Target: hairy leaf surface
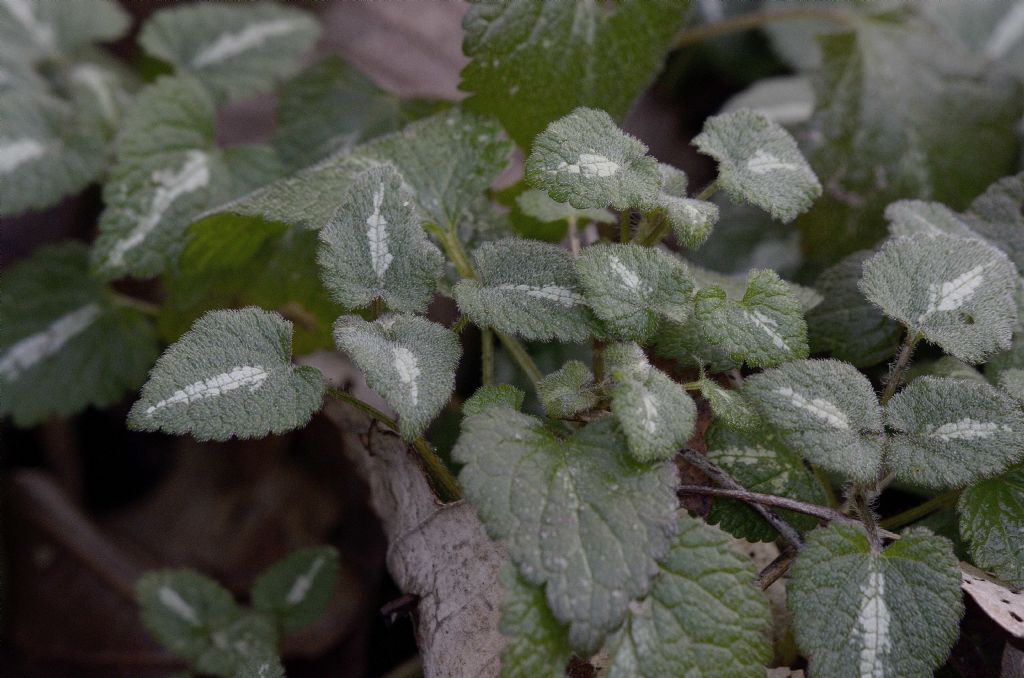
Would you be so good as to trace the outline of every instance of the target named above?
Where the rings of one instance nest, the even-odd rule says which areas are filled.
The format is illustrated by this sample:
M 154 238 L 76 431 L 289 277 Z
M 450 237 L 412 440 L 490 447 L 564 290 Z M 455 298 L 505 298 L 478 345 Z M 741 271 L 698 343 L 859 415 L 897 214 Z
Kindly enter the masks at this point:
M 513 565 L 507 563 L 501 573 L 501 580 L 505 590 L 501 611 L 500 630 L 508 638 L 501 657 L 501 678 L 562 678 L 565 674 L 565 669 L 572 655 L 568 642 L 566 627 L 557 620 L 550 611 L 542 587 L 529 583 L 518 573 Z
M 567 361 L 559 370 L 545 376 L 536 386 L 546 414 L 554 418 L 567 418 L 592 408 L 597 404 L 598 398 L 594 384 L 594 376 L 589 367 L 577 360 Z
M 965 489 L 958 504 L 960 534 L 968 541 L 974 561 L 981 567 L 991 571 L 1015 589 L 1024 589 L 1024 464 L 1017 464 L 996 477 L 983 480 Z

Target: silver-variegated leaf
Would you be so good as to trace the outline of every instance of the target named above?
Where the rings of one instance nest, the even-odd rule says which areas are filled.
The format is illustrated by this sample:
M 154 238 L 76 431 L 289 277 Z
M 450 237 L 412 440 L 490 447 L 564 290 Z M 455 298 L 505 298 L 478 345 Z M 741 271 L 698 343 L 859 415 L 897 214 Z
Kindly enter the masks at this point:
M 760 421 L 759 415 L 743 394 L 737 389 L 727 388 L 702 373 L 697 383 L 701 394 L 708 402 L 716 419 L 732 429 L 745 430 L 755 427 Z
M 569 360 L 558 370 L 545 376 L 537 385 L 537 391 L 547 415 L 554 418 L 568 418 L 578 413 L 593 408 L 598 401 L 593 372 L 583 363 L 576 360 Z
M 678 197 L 663 193 L 659 197 L 659 210 L 670 225 L 678 243 L 690 249 L 695 249 L 701 246 L 708 238 L 719 217 L 719 208 L 714 203 L 685 197 Z
M 275 618 L 285 636 L 299 631 L 321 616 L 329 606 L 339 579 L 339 555 L 335 548 L 328 546 L 301 549 L 292 553 L 263 572 L 251 587 L 250 598 L 254 608 Z

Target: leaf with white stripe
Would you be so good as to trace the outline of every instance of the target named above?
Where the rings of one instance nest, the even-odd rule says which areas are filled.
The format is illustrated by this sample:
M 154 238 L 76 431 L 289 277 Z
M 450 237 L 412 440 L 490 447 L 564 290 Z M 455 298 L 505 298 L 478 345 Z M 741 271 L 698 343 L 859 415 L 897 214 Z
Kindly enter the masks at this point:
M 143 381 L 158 352 L 155 334 L 148 320 L 136 311 L 118 306 L 117 300 L 108 288 L 88 273 L 88 250 L 76 241 L 39 249 L 30 259 L 6 270 L 0 281 L 0 366 L 0 416 L 10 416 L 18 426 L 29 426 L 42 422 L 52 415 L 69 416 L 90 406 L 103 407 L 117 403 L 129 390 L 137 388 Z
M 934 488 L 962 487 L 979 479 L 995 475 L 1024 456 L 1024 416 L 1011 398 L 984 382 L 926 376 L 914 380 L 891 400 L 885 411 L 885 424 L 892 432 L 887 453 L 887 463 L 898 479 L 918 485 Z
M 321 406 L 325 387 L 323 376 L 317 369 L 306 366 L 296 367 L 291 364 L 292 324 L 277 314 L 250 307 L 239 310 L 214 311 L 206 314 L 158 360 L 129 415 L 128 424 L 131 429 L 193 435 L 197 440 L 226 440 L 232 437 L 252 438 L 302 427 Z
M 537 390 L 546 414 L 553 418 L 567 418 L 592 408 L 598 403 L 598 396 L 595 388 L 593 372 L 583 363 L 576 360 L 569 360 L 558 370 L 545 376 L 537 385 Z
M 569 625 L 569 642 L 579 656 L 588 656 L 599 649 L 604 637 L 625 620 L 631 600 L 645 594 L 657 569 L 656 560 L 666 554 L 675 530 L 677 472 L 671 463 L 641 464 L 630 457 L 624 440 L 608 417 L 583 427 L 570 437 L 560 438 L 539 419 L 498 406 L 466 418 L 452 456 L 463 465 L 459 478 L 467 500 L 475 506 L 491 537 L 507 541 L 510 556 L 527 582 L 543 586 L 550 609 L 557 621 Z
M 118 156 L 110 180 L 104 187 L 105 209 L 100 220 L 100 234 L 94 246 L 94 265 L 105 277 L 116 278 L 128 274 L 139 277 L 151 277 L 163 271 L 174 262 L 184 246 L 184 230 L 198 213 L 230 196 L 232 183 L 228 168 L 214 144 L 215 109 L 212 102 L 197 83 L 179 78 L 162 78 L 140 92 L 133 106 L 126 115 L 118 139 Z
M 250 598 L 254 609 L 267 613 L 277 621 L 285 635 L 299 631 L 322 615 L 329 605 L 339 579 L 339 558 L 337 550 L 328 546 L 303 549 L 292 553 L 260 575 L 251 589 Z
M 879 553 L 872 551 L 862 527 L 835 523 L 810 534 L 792 569 L 787 590 L 797 644 L 809 659 L 811 675 L 836 676 L 927 678 L 944 662 L 958 635 L 959 620 L 963 612 L 960 570 L 949 541 L 922 528 L 907 530 L 900 539 Z
M 804 463 L 800 456 L 785 446 L 776 432 L 759 428 L 740 432 L 728 430 L 717 421 L 706 432 L 707 458 L 728 472 L 748 491 L 787 497 L 816 505 L 824 505 L 827 501 L 823 487 Z M 771 542 L 778 538 L 778 532 L 747 504 L 741 501 L 716 497 L 707 518 L 708 523 L 715 524 L 739 538 L 755 542 Z M 818 525 L 818 519 L 806 515 L 779 509 L 778 514 L 794 527 L 802 531 L 812 529 Z
M 531 340 L 555 340 L 579 343 L 587 338 L 594 326 L 594 318 L 584 298 L 570 252 L 557 246 L 536 241 L 519 239 L 505 239 L 481 245 L 472 255 L 480 276 L 480 281 L 463 280 L 455 286 L 454 295 L 461 311 L 480 326 L 490 327 Z
M 724 351 L 735 361 L 758 367 L 771 367 L 790 360 L 805 358 L 808 354 L 807 329 L 799 299 L 792 292 L 788 284 L 773 271 L 763 270 L 750 272 L 744 296 L 739 300 L 729 299 L 726 290 L 716 285 L 702 287 L 695 296 L 694 317 L 708 342 Z
M 860 288 L 866 297 L 886 313 L 950 354 L 969 363 L 982 362 L 988 355 L 1009 348 L 1017 311 L 1014 295 L 1017 283 L 1016 268 L 1003 252 L 981 241 L 944 235 L 919 235 L 890 239 L 877 254 L 865 262 Z
M 41 92 L 19 92 L 0 97 L 0 214 L 5 216 L 50 207 L 66 196 L 79 192 L 100 175 L 107 162 L 107 136 L 103 129 L 79 124 L 74 107 L 69 103 Z
M 444 271 L 444 257 L 423 231 L 410 193 L 402 187 L 402 177 L 391 166 L 381 166 L 369 170 L 356 179 L 334 215 L 320 231 L 321 246 L 317 255 L 324 283 L 336 301 L 348 308 L 366 307 L 376 298 L 383 300 L 391 310 L 407 312 L 425 311 Z
M 501 607 L 500 630 L 507 639 L 501 657 L 501 678 L 564 678 L 572 652 L 568 644 L 566 627 L 558 622 L 548 607 L 543 588 L 529 583 L 519 574 L 511 563 L 506 563 L 501 572 L 501 579 L 505 592 Z
M 859 368 L 874 366 L 892 356 L 899 346 L 903 329 L 899 323 L 883 314 L 879 308 L 867 300 L 858 288 L 864 262 L 873 254 L 868 251 L 860 251 L 850 255 L 834 266 L 821 273 L 814 286 L 825 299 L 806 314 L 811 353 L 828 353 L 834 358 L 848 362 Z
M 646 211 L 656 207 L 662 181 L 657 161 L 647 155 L 647 147 L 640 141 L 621 131 L 609 115 L 600 109 L 578 108 L 570 114 L 551 123 L 535 140 L 525 166 L 526 179 L 533 187 L 543 189 L 556 201 L 567 202 L 577 209 L 615 207 L 619 209 L 634 208 Z
M 612 344 L 605 349 L 606 370 L 614 382 L 611 391 L 611 410 L 626 438 L 630 452 L 640 462 L 649 462 L 673 457 L 694 433 L 697 417 L 696 405 L 684 388 L 658 369 L 650 365 L 642 349 L 637 344 Z
M 8 58 L 32 62 L 48 58 L 67 56 L 76 50 L 91 43 L 112 41 L 122 36 L 130 26 L 130 17 L 115 0 L 64 0 L 60 2 L 41 2 L 37 0 L 0 0 L 0 62 Z
M 678 197 L 662 193 L 658 199 L 658 212 L 668 221 L 679 244 L 691 249 L 699 248 L 709 237 L 712 229 L 719 219 L 719 208 L 715 203 L 683 197 Z
M 719 172 L 718 181 L 733 201 L 750 203 L 766 211 L 780 221 L 789 222 L 808 209 L 822 191 L 821 185 L 790 134 L 786 130 L 763 115 L 749 110 L 741 110 L 708 118 L 701 133 L 692 141 L 702 153 L 712 156 L 718 163 Z
M 685 514 L 679 521 L 678 533 L 669 554 L 659 562 L 659 570 L 649 597 L 631 606 L 626 623 L 610 637 L 607 646 L 610 657 L 609 678 L 688 676 L 728 676 L 736 678 L 764 678 L 766 665 L 772 656 L 771 635 L 772 617 L 766 597 L 754 583 L 755 571 L 752 561 L 736 550 L 729 535 Z
M 1024 589 L 1024 463 L 1009 468 L 999 476 L 981 481 L 965 489 L 961 495 L 958 506 L 960 534 L 968 541 L 973 559 L 978 566 L 991 571 L 1017 590 Z
M 299 67 L 300 58 L 312 48 L 321 31 L 317 23 L 308 13 L 271 2 L 255 2 L 243 6 L 223 3 L 201 3 L 167 8 L 157 12 L 145 23 L 139 37 L 139 42 L 146 52 L 173 65 L 178 72 L 194 76 L 219 99 L 238 99 L 270 90 L 275 82 L 293 74 Z
M 597 316 L 612 335 L 622 339 L 642 341 L 654 332 L 662 318 L 683 324 L 690 316 L 694 283 L 685 266 L 670 254 L 661 250 L 632 244 L 613 244 L 599 243 L 584 250 L 575 262 L 584 295 Z
M 759 416 L 752 406 L 738 389 L 727 388 L 702 373 L 698 380 L 699 389 L 701 394 L 708 402 L 716 419 L 732 429 L 746 430 L 755 427 L 759 422 Z
M 368 385 L 380 394 L 399 416 L 399 426 L 403 438 L 411 440 L 420 435 L 441 411 L 450 398 L 454 388 L 455 372 L 461 353 L 458 337 L 448 328 L 421 317 L 410 315 L 388 315 L 370 323 L 357 316 L 341 316 L 334 325 L 334 337 L 337 347 L 348 355 L 365 374 Z
M 799 360 L 747 378 L 742 392 L 758 411 L 765 423 L 777 432 L 787 447 L 814 463 L 859 482 L 874 482 L 881 461 L 882 412 L 871 384 L 866 377 L 849 364 L 833 360 Z
M 217 650 L 214 634 L 223 633 L 244 618 L 244 613 L 227 590 L 211 579 L 193 570 L 179 569 L 146 572 L 136 583 L 136 598 L 141 610 L 141 618 L 147 630 L 171 653 L 196 664 L 205 656 L 210 661 L 209 655 Z M 273 649 L 277 641 L 271 624 L 271 637 L 266 640 Z

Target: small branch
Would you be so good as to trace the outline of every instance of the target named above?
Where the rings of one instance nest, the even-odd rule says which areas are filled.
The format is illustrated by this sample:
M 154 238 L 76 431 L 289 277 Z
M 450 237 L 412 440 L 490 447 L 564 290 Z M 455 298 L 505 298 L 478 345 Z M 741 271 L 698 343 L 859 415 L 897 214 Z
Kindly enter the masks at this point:
M 624 244 L 629 242 L 631 235 L 631 221 L 632 213 L 630 209 L 624 209 L 620 211 L 619 218 L 619 236 L 620 242 Z
M 709 200 L 720 188 L 719 180 L 716 178 L 697 194 L 694 199 L 704 201 Z
M 461 490 L 456 479 L 451 472 L 426 440 L 418 436 L 412 443 L 412 446 L 420 456 L 439 495 L 447 501 L 455 501 L 461 498 Z M 379 410 L 351 394 L 336 388 L 328 388 L 327 393 L 332 397 L 353 406 L 396 433 L 400 433 L 400 429 L 395 421 Z
M 903 374 L 908 365 L 916 346 L 921 339 L 921 334 L 911 336 L 908 329 L 907 335 L 896 360 L 892 365 L 886 378 L 885 386 L 880 399 L 880 406 L 885 407 L 894 395 L 902 380 Z
M 481 333 L 481 383 L 485 386 L 493 385 L 494 381 L 494 336 L 493 331 L 489 328 L 484 328 Z
M 458 318 L 451 328 L 451 331 L 457 335 L 461 334 L 462 332 L 470 322 L 468 315 L 463 314 Z
M 690 448 L 683 448 L 680 453 L 686 461 L 697 468 L 719 485 L 727 489 L 746 493 L 745 488 L 725 471 L 720 468 L 697 451 Z M 798 550 L 803 544 L 803 540 L 799 533 L 773 511 L 765 506 L 758 503 L 751 503 L 751 507 L 758 513 L 790 544 Z
M 879 526 L 889 529 L 897 529 L 914 522 L 944 508 L 949 508 L 955 505 L 960 495 L 961 489 L 954 489 L 934 497 L 918 505 L 900 513 L 880 521 Z
M 751 504 L 755 504 L 788 510 L 812 516 L 824 520 L 856 524 L 860 522 L 834 509 L 804 502 L 780 496 L 764 494 L 742 490 L 688 485 L 679 487 L 678 493 L 708 495 L 736 499 Z
M 752 13 L 738 16 L 717 22 L 684 29 L 676 38 L 673 47 L 675 49 L 705 41 L 714 38 L 755 29 L 772 22 L 807 20 L 827 21 L 849 27 L 855 22 L 854 14 L 841 9 L 818 7 L 799 7 L 790 9 Z
M 596 384 L 600 384 L 604 381 L 605 375 L 605 343 L 596 338 L 591 340 L 592 352 L 592 371 L 594 375 L 594 380 Z
M 797 555 L 796 551 L 787 545 L 774 560 L 761 571 L 756 580 L 762 591 L 768 588 L 785 574 L 791 566 Z
M 571 215 L 568 219 L 568 233 L 570 249 L 573 256 L 578 256 L 580 253 L 580 242 L 577 218 Z
M 509 353 L 533 384 L 535 388 L 543 380 L 544 376 L 528 353 L 523 345 L 516 339 L 504 333 L 497 330 L 493 330 L 495 334 Z
M 854 487 L 854 505 L 867 534 L 869 543 L 873 552 L 878 553 L 882 551 L 882 545 L 877 523 L 870 507 L 867 494 L 868 490 L 861 486 Z
M 157 317 L 160 313 L 160 308 L 157 304 L 119 293 L 116 292 L 112 294 L 114 304 L 121 307 L 131 309 L 152 317 Z

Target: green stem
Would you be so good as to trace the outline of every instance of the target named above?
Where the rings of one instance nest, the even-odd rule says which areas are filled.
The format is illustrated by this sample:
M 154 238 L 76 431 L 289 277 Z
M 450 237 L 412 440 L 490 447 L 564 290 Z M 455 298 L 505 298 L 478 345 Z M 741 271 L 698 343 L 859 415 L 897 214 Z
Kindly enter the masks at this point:
M 720 186 L 719 179 L 716 178 L 697 194 L 694 199 L 704 201 L 709 200 L 719 190 Z
M 536 389 L 545 376 L 539 369 L 522 344 L 517 340 L 498 330 L 493 330 L 495 334 L 512 357 L 531 381 Z
M 482 384 L 486 387 L 494 384 L 494 338 L 493 331 L 489 328 L 483 328 L 481 335 L 481 374 Z
M 119 306 L 132 309 L 149 316 L 154 317 L 160 315 L 160 307 L 156 304 L 119 293 L 113 292 L 113 299 L 114 303 Z
M 902 380 L 903 374 L 909 363 L 911 357 L 916 346 L 922 337 L 918 334 L 911 336 L 908 329 L 906 338 L 899 353 L 896 361 L 891 367 L 886 380 L 885 386 L 879 401 L 881 406 L 885 407 L 894 395 Z
M 591 343 L 592 347 L 592 371 L 594 375 L 594 379 L 595 383 L 599 384 L 605 379 L 605 345 L 601 340 L 594 338 Z
M 676 38 L 672 48 L 676 49 L 718 37 L 755 29 L 772 22 L 810 20 L 827 21 L 849 27 L 855 23 L 856 17 L 850 12 L 836 8 L 814 7 L 798 7 L 789 9 L 751 13 L 734 17 L 717 22 L 684 29 Z
M 916 506 L 881 521 L 880 526 L 890 530 L 899 528 L 914 522 L 944 508 L 949 508 L 955 505 L 961 491 L 960 489 L 954 489 L 934 497 Z
M 568 218 L 568 231 L 570 250 L 573 256 L 578 256 L 580 253 L 580 240 L 577 219 L 574 215 Z
M 878 525 L 869 505 L 868 490 L 865 486 L 855 486 L 854 491 L 854 503 L 859 518 L 864 525 L 867 534 L 868 540 L 873 552 L 880 553 L 882 549 L 881 539 L 878 532 Z
M 631 219 L 632 213 L 630 209 L 624 209 L 620 211 L 619 218 L 619 234 L 620 242 L 624 244 L 629 242 L 631 235 Z
M 451 328 L 451 331 L 457 335 L 461 334 L 462 332 L 470 322 L 468 316 L 462 314 L 456 321 Z
M 451 472 L 426 440 L 420 436 L 413 441 L 412 445 L 419 455 L 427 470 L 429 476 L 439 495 L 447 501 L 455 501 L 461 498 L 461 490 L 456 479 Z M 349 404 L 397 433 L 401 430 L 395 421 L 379 410 L 346 391 L 331 387 L 327 389 L 328 395 L 342 402 Z

